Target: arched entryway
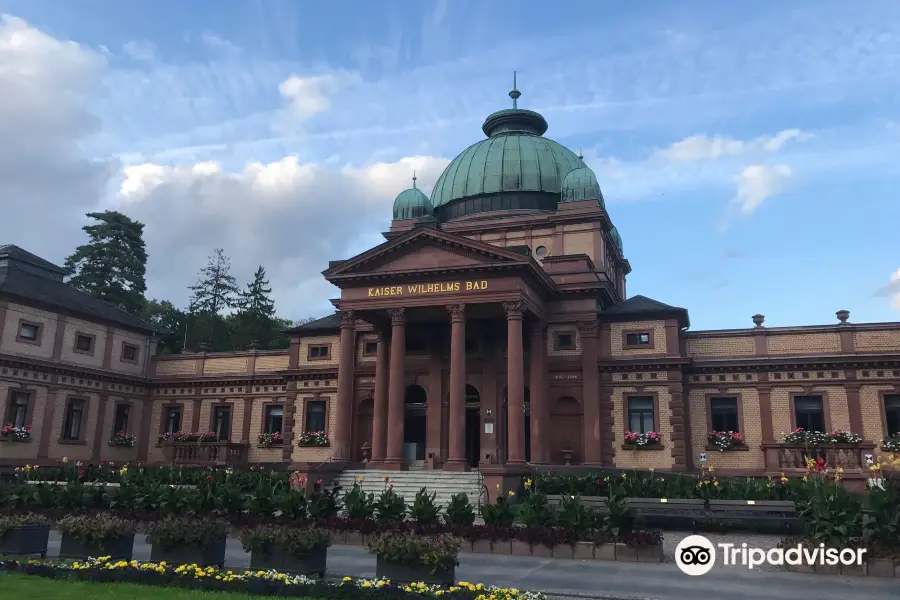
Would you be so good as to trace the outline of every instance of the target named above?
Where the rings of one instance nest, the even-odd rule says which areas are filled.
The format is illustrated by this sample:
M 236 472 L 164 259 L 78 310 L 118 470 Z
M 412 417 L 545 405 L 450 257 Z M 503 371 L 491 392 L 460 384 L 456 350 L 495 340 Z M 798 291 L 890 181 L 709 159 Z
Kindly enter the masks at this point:
M 477 467 L 480 459 L 481 437 L 481 416 L 480 393 L 474 386 L 467 384 L 466 389 L 465 451 L 466 459 L 470 466 Z
M 406 387 L 405 394 L 404 454 L 404 460 L 407 464 L 420 462 L 425 460 L 425 449 L 427 438 L 427 422 L 426 417 L 427 395 L 425 390 L 421 386 L 414 384 Z
M 571 396 L 562 396 L 555 400 L 551 406 L 551 418 L 553 426 L 548 428 L 551 451 L 551 460 L 562 462 L 571 454 L 571 464 L 580 464 L 583 459 L 582 445 L 583 441 L 583 410 L 580 401 Z
M 530 394 L 530 389 L 526 386 L 524 389 L 524 409 L 523 420 L 524 426 L 523 430 L 524 440 L 524 449 L 526 462 L 530 462 L 531 456 L 531 440 L 530 433 L 531 429 Z M 503 445 L 504 451 L 503 458 L 505 462 L 509 455 L 508 404 L 508 391 L 506 387 L 503 390 L 503 402 L 501 412 L 501 426 L 503 434 Z

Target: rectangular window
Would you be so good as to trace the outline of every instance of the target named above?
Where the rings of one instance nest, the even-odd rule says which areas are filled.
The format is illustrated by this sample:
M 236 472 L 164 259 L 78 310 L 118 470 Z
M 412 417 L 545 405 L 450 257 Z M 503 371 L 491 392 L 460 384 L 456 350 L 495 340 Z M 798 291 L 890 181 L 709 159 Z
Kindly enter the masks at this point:
M 309 345 L 308 358 L 310 360 L 325 360 L 329 358 L 330 354 L 330 345 Z
M 654 401 L 653 397 L 638 396 L 628 398 L 628 427 L 630 431 L 637 433 L 648 433 L 655 430 L 654 409 Z
M 886 430 L 887 437 L 896 435 L 900 435 L 900 394 L 884 395 L 886 423 L 887 431 Z
M 166 409 L 165 422 L 165 433 L 175 433 L 181 430 L 181 407 L 169 407 Z
M 74 350 L 78 353 L 89 354 L 93 354 L 94 344 L 94 336 L 83 334 L 77 334 L 76 337 Z
M 283 422 L 283 406 L 279 405 L 270 405 L 265 408 L 264 423 L 265 429 L 264 433 L 272 434 L 275 433 L 281 433 Z
M 801 428 L 805 431 L 821 432 L 825 431 L 823 400 L 822 396 L 794 396 L 795 420 L 796 428 Z
M 127 433 L 128 431 L 130 409 L 130 405 L 126 404 L 116 404 L 113 426 L 113 434 L 122 433 Z
M 626 333 L 626 345 L 630 347 L 634 347 L 649 346 L 651 341 L 651 337 L 649 332 L 638 332 L 634 333 Z
M 138 347 L 131 344 L 123 343 L 122 348 L 121 360 L 127 362 L 136 362 L 138 355 Z
M 38 324 L 25 322 L 21 322 L 19 326 L 18 336 L 18 340 L 27 342 L 36 343 L 39 341 L 40 332 L 41 326 Z
M 736 432 L 740 432 L 738 413 L 737 398 L 733 397 L 710 398 L 710 426 L 713 431 Z
M 228 441 L 230 437 L 231 417 L 231 408 L 227 406 L 214 407 L 212 429 L 215 432 L 217 441 Z
M 377 348 L 378 344 L 377 341 L 364 341 L 364 347 L 363 351 L 364 355 L 369 357 L 376 356 L 377 352 Z
M 571 350 L 575 348 L 574 334 L 570 333 L 558 333 L 555 338 L 555 350 Z
M 13 392 L 11 395 L 7 412 L 5 424 L 11 424 L 15 427 L 24 427 L 28 424 L 28 406 L 29 394 L 21 392 Z
M 80 441 L 83 427 L 85 401 L 80 399 L 71 399 L 68 404 L 65 415 L 63 435 L 63 440 L 68 441 Z
M 306 405 L 305 432 L 320 432 L 325 431 L 325 416 L 326 406 L 325 401 L 311 400 L 307 400 Z

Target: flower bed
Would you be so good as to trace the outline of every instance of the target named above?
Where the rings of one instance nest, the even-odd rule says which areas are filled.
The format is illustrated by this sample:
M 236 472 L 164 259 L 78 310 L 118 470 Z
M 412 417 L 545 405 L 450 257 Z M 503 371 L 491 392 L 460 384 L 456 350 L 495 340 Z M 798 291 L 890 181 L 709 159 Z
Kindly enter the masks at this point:
M 862 437 L 858 434 L 846 431 L 818 432 L 820 431 L 806 431 L 801 428 L 797 428 L 784 436 L 783 443 L 788 444 L 807 445 L 844 444 L 857 444 L 862 441 Z
M 708 434 L 708 447 L 720 451 L 725 451 L 746 448 L 746 444 L 742 434 L 738 432 L 712 431 Z
M 658 432 L 652 432 L 640 433 L 627 431 L 624 436 L 624 445 L 627 447 L 632 447 L 635 449 L 655 448 L 661 446 L 661 439 Z
M 298 445 L 302 447 L 326 447 L 330 445 L 330 441 L 324 431 L 316 431 L 314 432 L 305 432 L 300 435 Z
M 59 579 L 68 579 L 85 581 L 134 583 L 155 586 L 178 587 L 211 591 L 223 591 L 256 595 L 309 598 L 333 598 L 377 600 L 418 600 L 422 598 L 449 600 L 545 600 L 546 596 L 539 592 L 531 592 L 462 582 L 446 587 L 428 585 L 421 582 L 400 585 L 384 580 L 342 578 L 341 582 L 331 582 L 273 571 L 249 571 L 237 572 L 193 565 L 174 567 L 161 563 L 144 563 L 120 561 L 116 562 L 102 557 L 83 562 L 67 563 L 52 561 L 0 561 L 0 571 Z

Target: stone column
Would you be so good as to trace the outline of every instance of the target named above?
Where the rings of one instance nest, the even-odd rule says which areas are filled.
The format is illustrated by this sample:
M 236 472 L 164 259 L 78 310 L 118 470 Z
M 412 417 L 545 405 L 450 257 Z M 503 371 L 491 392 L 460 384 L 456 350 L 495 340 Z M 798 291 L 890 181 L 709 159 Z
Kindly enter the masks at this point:
M 508 432 L 508 454 L 506 464 L 511 465 L 524 465 L 524 375 L 523 370 L 524 354 L 523 350 L 522 307 L 520 301 L 502 302 L 507 315 L 507 387 L 508 397 L 507 410 Z
M 377 343 L 375 373 L 375 387 L 373 409 L 372 453 L 370 461 L 371 466 L 377 466 L 385 459 L 386 449 L 388 414 L 388 383 L 389 379 L 388 360 L 389 346 L 385 332 L 377 331 Z
M 450 398 L 448 436 L 448 459 L 445 464 L 445 469 L 458 471 L 467 469 L 465 453 L 465 409 L 466 369 L 465 340 L 466 334 L 465 305 L 459 304 L 446 306 L 451 318 L 450 367 L 449 392 Z
M 549 405 L 546 366 L 546 324 L 540 321 L 533 323 L 531 330 L 530 349 L 530 395 L 531 427 L 530 431 L 531 439 L 531 463 L 536 464 L 544 464 L 549 463 L 546 429 L 549 424 Z
M 384 467 L 398 470 L 403 468 L 403 449 L 405 410 L 405 334 L 406 321 L 404 308 L 389 309 L 392 328 L 390 350 L 389 380 L 388 393 L 388 414 L 386 452 Z
M 356 346 L 355 329 L 356 320 L 353 311 L 348 311 L 341 314 L 339 357 L 335 422 L 334 442 L 335 446 L 334 453 L 335 458 L 348 460 L 352 458 L 351 443 L 355 355 Z
M 584 439 L 584 449 L 583 464 L 587 466 L 601 466 L 601 461 L 599 368 L 598 367 L 598 323 L 594 322 L 579 323 L 582 351 L 582 383 Z

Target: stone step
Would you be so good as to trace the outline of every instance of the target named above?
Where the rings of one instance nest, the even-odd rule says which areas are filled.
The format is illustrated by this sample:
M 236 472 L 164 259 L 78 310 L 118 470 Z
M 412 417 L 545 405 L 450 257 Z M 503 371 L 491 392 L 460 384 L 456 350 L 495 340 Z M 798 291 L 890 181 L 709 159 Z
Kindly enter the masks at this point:
M 408 503 L 412 502 L 416 494 L 424 487 L 428 493 L 435 493 L 435 503 L 443 507 L 447 506 L 452 496 L 461 492 L 466 493 L 470 501 L 475 505 L 479 504 L 482 488 L 482 478 L 479 472 L 449 472 L 433 470 L 409 471 L 373 470 L 350 470 L 342 472 L 335 482 L 342 487 L 345 493 L 358 481 L 363 491 L 367 493 L 380 494 L 387 486 L 383 478 L 387 477 L 395 493 L 403 498 Z

